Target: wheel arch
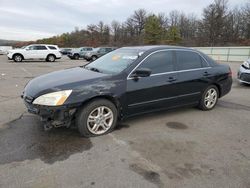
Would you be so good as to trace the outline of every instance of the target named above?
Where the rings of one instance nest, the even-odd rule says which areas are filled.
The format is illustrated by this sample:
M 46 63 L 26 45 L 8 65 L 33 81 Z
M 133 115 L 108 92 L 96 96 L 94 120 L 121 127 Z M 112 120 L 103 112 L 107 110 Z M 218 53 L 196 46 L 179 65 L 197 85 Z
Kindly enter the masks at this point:
M 22 54 L 18 52 L 19 53 L 14 53 L 12 56 L 12 58 L 13 60 L 15 55 L 19 55 L 22 56 L 23 60 L 24 58 L 23 54 Z
M 217 83 L 214 83 L 211 85 L 215 85 L 217 87 L 219 94 L 218 92 L 219 95 L 219 99 L 221 96 L 221 91 L 222 93 L 221 89 L 222 90 L 221 86 Z
M 56 59 L 56 55 L 52 53 L 49 53 L 46 58 L 47 60 L 50 55 L 51 55 L 55 57 Z
M 113 103 L 117 109 L 118 114 L 118 118 L 120 118 L 122 115 L 122 107 L 120 101 L 118 99 L 111 95 L 105 94 L 101 95 L 100 95 L 92 97 L 81 103 L 80 108 L 83 107 L 88 104 L 94 101 L 95 100 L 101 99 L 105 99 Z

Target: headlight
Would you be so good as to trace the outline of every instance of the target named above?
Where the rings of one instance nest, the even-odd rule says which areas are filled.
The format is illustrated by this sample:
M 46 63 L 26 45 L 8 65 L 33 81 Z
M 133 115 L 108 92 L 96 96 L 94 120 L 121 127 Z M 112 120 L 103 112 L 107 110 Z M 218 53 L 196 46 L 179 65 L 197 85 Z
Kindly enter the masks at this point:
M 241 65 L 247 69 L 250 69 L 250 64 L 246 61 Z
M 61 91 L 45 94 L 37 98 L 33 101 L 33 104 L 41 105 L 52 106 L 56 106 L 64 104 L 64 103 L 70 95 L 72 92 L 72 90 L 63 90 L 65 91 Z

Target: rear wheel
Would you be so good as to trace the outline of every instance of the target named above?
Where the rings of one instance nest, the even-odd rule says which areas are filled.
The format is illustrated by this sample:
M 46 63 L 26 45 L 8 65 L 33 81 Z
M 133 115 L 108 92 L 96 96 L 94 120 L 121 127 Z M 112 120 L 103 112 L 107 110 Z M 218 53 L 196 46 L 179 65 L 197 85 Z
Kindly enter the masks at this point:
M 55 57 L 54 55 L 48 55 L 46 61 L 50 62 L 54 62 L 56 58 Z
M 13 60 L 16 62 L 22 62 L 23 58 L 21 54 L 16 54 L 13 56 Z
M 200 109 L 205 111 L 213 109 L 217 103 L 219 95 L 219 93 L 218 88 L 214 85 L 210 86 L 204 91 L 204 92 L 200 101 L 199 106 Z
M 77 115 L 76 119 L 76 123 L 79 131 L 81 135 L 85 137 L 98 136 L 105 134 L 106 134 L 112 131 L 116 125 L 117 119 L 117 110 L 114 104 L 111 102 L 107 100 L 103 99 L 99 99 L 93 101 L 82 108 Z

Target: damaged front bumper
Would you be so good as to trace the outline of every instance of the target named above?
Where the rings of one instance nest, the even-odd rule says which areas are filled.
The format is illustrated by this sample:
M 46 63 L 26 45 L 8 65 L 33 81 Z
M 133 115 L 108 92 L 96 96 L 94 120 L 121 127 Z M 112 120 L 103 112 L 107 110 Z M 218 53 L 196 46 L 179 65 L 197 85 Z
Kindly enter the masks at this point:
M 25 97 L 22 96 L 23 100 L 24 98 L 24 103 L 27 108 L 29 113 L 35 114 L 41 117 L 41 120 L 45 123 L 44 126 L 45 130 L 51 129 L 51 128 L 55 127 L 59 127 L 63 126 L 68 127 L 72 124 L 72 121 L 74 121 L 74 116 L 76 112 L 77 106 L 65 106 L 65 105 L 53 107 L 49 106 L 34 105 L 32 102 L 33 102 L 33 99 L 30 97 L 25 96 Z
M 238 70 L 238 75 L 237 75 L 239 82 L 247 84 L 250 84 L 250 69 L 247 69 L 242 66 L 241 65 L 239 72 Z

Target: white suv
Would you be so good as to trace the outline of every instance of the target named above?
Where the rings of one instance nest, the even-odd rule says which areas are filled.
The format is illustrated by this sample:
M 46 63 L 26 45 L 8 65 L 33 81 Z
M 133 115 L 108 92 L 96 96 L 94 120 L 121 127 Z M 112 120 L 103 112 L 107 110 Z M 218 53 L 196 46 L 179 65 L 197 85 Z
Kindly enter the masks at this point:
M 35 44 L 33 45 L 31 45 L 18 49 L 9 50 L 7 54 L 8 58 L 8 59 L 13 60 L 16 62 L 20 62 L 23 60 L 37 59 L 41 59 L 45 60 L 49 62 L 53 62 L 57 59 L 60 59 L 62 56 L 58 47 L 59 46 L 53 45 Z

